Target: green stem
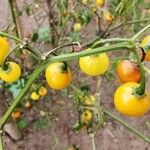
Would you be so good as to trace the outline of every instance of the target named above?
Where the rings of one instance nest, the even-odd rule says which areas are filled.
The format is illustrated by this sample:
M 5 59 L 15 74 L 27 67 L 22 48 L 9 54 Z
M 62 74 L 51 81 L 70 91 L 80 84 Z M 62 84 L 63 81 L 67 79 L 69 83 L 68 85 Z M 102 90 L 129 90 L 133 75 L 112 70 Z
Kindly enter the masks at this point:
M 92 55 L 104 52 L 115 50 L 122 48 L 130 48 L 130 46 L 132 46 L 127 43 L 121 43 L 119 44 L 115 44 L 111 46 L 109 46 L 98 48 L 91 50 L 89 50 L 78 52 L 73 53 L 69 54 L 64 54 L 59 56 L 55 56 L 44 61 L 40 62 L 40 63 L 32 74 L 28 81 L 27 82 L 23 89 L 17 97 L 10 106 L 6 112 L 2 117 L 0 120 L 0 129 L 2 129 L 2 128 L 15 108 L 20 102 L 27 91 L 30 87 L 31 85 L 34 81 L 39 75 L 48 65 L 49 63 L 58 61 L 62 61 L 73 60 L 73 59 L 85 56 Z
M 129 21 L 125 22 L 127 23 L 122 22 L 119 24 L 109 29 L 108 32 L 109 33 L 117 29 L 123 25 L 126 24 L 124 25 L 130 24 L 142 22 L 146 22 L 150 21 L 150 18 L 146 18 L 142 19 Z M 82 48 L 85 48 L 91 46 L 91 45 L 101 39 L 97 36 L 96 38 L 90 41 L 90 42 L 83 45 Z M 146 28 L 146 30 L 147 30 L 147 29 Z M 144 30 L 144 32 L 145 32 L 145 31 Z M 111 41 L 110 40 L 110 42 L 111 42 Z
M 124 25 L 136 23 L 145 22 L 149 22 L 150 20 L 150 18 L 143 18 L 145 19 L 140 19 L 136 20 L 128 21 L 124 23 L 125 22 L 122 22 L 117 25 L 113 27 L 108 30 L 109 33 L 115 30 Z
M 41 56 L 40 52 L 39 52 L 31 46 L 27 44 L 28 45 L 26 45 L 22 47 L 30 52 L 32 52 L 30 53 L 34 55 L 32 55 L 35 59 L 39 60 L 42 60 L 42 56 Z
M 133 52 L 137 60 L 137 62 L 140 68 L 141 74 L 141 78 L 140 85 L 137 89 L 136 87 L 135 93 L 140 96 L 144 94 L 145 94 L 145 79 L 146 81 L 145 76 L 145 71 L 142 64 L 139 56 L 136 50 L 137 49 L 133 50 Z
M 112 42 L 130 42 L 131 40 L 127 38 L 112 38 L 110 39 L 101 39 L 93 44 L 91 48 L 94 48 L 100 45 L 101 44 Z
M 132 46 L 131 44 L 126 42 L 121 42 L 123 43 L 114 44 L 109 46 L 101 47 L 90 50 L 89 49 L 87 50 L 82 51 L 73 53 L 66 54 L 53 57 L 49 58 L 48 61 L 49 62 L 64 61 L 66 61 L 80 58 L 81 57 L 92 55 L 93 55 L 106 52 L 114 51 L 122 49 L 129 49 L 133 48 L 133 44 Z
M 30 87 L 31 85 L 34 81 L 39 75 L 43 70 L 44 69 L 43 65 L 44 67 L 44 62 L 42 61 L 37 67 L 27 82 L 23 89 L 19 94 L 15 100 L 14 100 L 6 112 L 2 117 L 0 120 L 0 129 L 2 129 L 2 128 L 6 122 L 9 118 L 9 117 L 15 108 L 20 102 L 27 91 Z
M 47 57 L 52 53 L 56 51 L 65 47 L 73 46 L 78 45 L 80 44 L 77 43 L 70 43 L 72 44 L 68 44 L 60 46 L 59 46 L 49 51 L 42 56 Z
M 0 30 L 0 35 L 8 38 L 14 40 L 18 42 L 23 43 L 23 41 L 15 36 L 8 34 L 4 32 L 1 32 Z
M 104 113 L 112 118 L 118 122 L 122 125 L 124 126 L 137 135 L 141 138 L 148 143 L 150 143 L 150 138 L 147 137 L 137 130 L 129 125 L 129 124 L 119 118 L 110 112 L 106 109 L 103 108 Z
M 98 37 L 95 37 L 95 39 L 93 39 L 87 43 L 82 45 L 82 49 L 89 47 L 94 43 L 98 41 L 99 39 L 100 41 L 100 37 L 96 36 Z
M 150 29 L 150 24 L 148 25 L 141 30 L 135 35 L 130 39 L 135 40 L 137 39 L 137 38 L 143 34 L 149 29 Z
M 0 150 L 4 150 L 3 139 L 2 140 L 3 136 L 3 132 L 4 131 L 0 130 Z
M 106 109 L 104 107 L 102 110 L 105 114 L 109 116 L 124 126 L 130 130 L 141 138 L 145 140 L 146 142 L 150 143 L 150 138 L 147 137 L 137 130 L 124 121 L 119 118 Z M 77 86 L 71 85 L 70 86 L 71 88 L 77 92 L 82 94 L 82 92 L 77 88 L 75 87 Z M 82 106 L 83 108 L 93 110 L 94 112 L 94 108 L 90 107 Z
M 64 30 L 64 29 L 66 26 L 71 17 L 70 13 L 69 16 L 68 15 L 62 26 L 58 34 L 59 38 L 60 37 Z M 73 10 L 77 7 L 78 3 L 77 1 L 76 3 L 72 9 Z
M 19 34 L 19 30 L 17 22 L 17 21 L 16 17 L 17 19 L 16 13 L 16 9 L 14 5 L 14 1 L 13 0 L 9 0 L 10 8 L 12 16 L 13 21 L 15 25 L 15 32 L 18 38 L 19 36 L 20 38 Z

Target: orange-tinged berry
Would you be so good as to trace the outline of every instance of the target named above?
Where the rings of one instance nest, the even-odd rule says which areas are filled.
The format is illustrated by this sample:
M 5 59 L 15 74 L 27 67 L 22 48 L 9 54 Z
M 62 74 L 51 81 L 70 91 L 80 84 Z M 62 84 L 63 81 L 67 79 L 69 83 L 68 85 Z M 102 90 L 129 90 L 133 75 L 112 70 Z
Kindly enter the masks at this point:
M 19 119 L 21 115 L 21 111 L 15 110 L 17 111 L 14 111 L 11 115 L 13 119 Z
M 105 0 L 96 0 L 96 6 L 99 7 L 103 7 L 105 3 Z
M 39 89 L 38 94 L 41 96 L 46 96 L 47 94 L 47 88 L 46 88 L 43 86 L 42 85 Z
M 27 101 L 29 102 L 26 102 L 24 106 L 26 107 L 24 108 L 32 108 L 32 106 L 31 102 Z
M 113 21 L 114 17 L 109 11 L 105 11 L 103 15 L 105 20 L 111 23 Z

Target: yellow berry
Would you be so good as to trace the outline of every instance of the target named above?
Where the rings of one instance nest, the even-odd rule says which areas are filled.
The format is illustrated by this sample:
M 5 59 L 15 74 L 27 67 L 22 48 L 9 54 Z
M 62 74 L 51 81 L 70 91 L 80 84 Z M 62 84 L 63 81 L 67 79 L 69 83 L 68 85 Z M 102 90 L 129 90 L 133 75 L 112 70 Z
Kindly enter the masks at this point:
M 103 7 L 105 3 L 105 0 L 96 0 L 96 6 L 99 7 Z
M 75 23 L 74 26 L 74 31 L 80 31 L 82 27 L 81 24 L 82 23 Z
M 41 96 L 46 96 L 47 94 L 47 88 L 46 88 L 43 86 L 42 85 L 39 89 L 38 94 Z
M 92 95 L 90 97 L 86 97 L 83 101 L 83 105 L 88 105 L 89 106 L 93 105 L 96 99 L 96 97 Z
M 31 108 L 32 106 L 32 105 L 29 101 L 27 102 L 26 102 L 24 106 L 26 107 L 24 108 Z
M 103 15 L 105 20 L 111 23 L 113 21 L 114 17 L 109 11 L 105 11 Z
M 83 124 L 88 125 L 89 123 L 92 119 L 92 112 L 90 110 L 87 110 L 83 111 L 80 117 L 80 120 Z
M 32 92 L 31 95 L 31 99 L 35 101 L 39 100 L 40 96 L 40 95 L 35 92 Z

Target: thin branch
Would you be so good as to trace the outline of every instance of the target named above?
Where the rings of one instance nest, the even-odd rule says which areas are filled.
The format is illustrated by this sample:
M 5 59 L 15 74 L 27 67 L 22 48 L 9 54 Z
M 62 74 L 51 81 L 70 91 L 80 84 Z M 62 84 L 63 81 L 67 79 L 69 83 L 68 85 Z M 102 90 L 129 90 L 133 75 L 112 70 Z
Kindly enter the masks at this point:
M 9 0 L 10 7 L 13 21 L 15 25 L 15 32 L 17 37 L 21 38 L 22 36 L 20 25 L 19 19 L 18 16 L 18 9 L 17 5 L 16 0 Z
M 145 19 L 133 20 L 125 22 L 122 22 L 117 25 L 113 27 L 108 30 L 109 33 L 121 27 L 121 26 L 135 23 L 145 22 L 149 22 L 150 20 L 150 18 L 143 18 Z
M 0 130 L 0 150 L 4 150 L 3 139 L 2 140 L 3 136 L 3 132 L 4 131 Z
M 43 57 L 47 58 L 48 56 L 59 49 L 61 49 L 65 47 L 76 46 L 74 45 L 79 45 L 79 43 L 74 43 L 76 42 L 69 44 L 68 44 L 61 46 L 55 48 L 43 54 Z
M 141 30 L 135 35 L 130 39 L 135 40 L 140 36 L 142 36 L 149 28 L 150 30 L 150 24 L 148 25 Z
M 95 137 L 95 136 L 92 132 L 90 135 L 92 142 L 92 149 L 95 150 L 96 150 Z
M 58 34 L 59 36 L 60 37 L 63 32 L 65 27 L 66 27 L 67 24 L 70 19 L 71 15 L 69 14 L 63 24 L 63 25 L 60 30 Z M 73 6 L 72 10 L 73 10 L 77 7 L 78 3 L 78 2 Z
M 106 109 L 103 108 L 104 113 L 112 118 L 118 122 L 122 125 L 129 129 L 131 131 L 135 134 L 139 136 L 141 138 L 148 143 L 150 143 L 150 138 L 147 137 L 133 127 L 131 126 L 127 123 L 116 116 L 110 112 Z

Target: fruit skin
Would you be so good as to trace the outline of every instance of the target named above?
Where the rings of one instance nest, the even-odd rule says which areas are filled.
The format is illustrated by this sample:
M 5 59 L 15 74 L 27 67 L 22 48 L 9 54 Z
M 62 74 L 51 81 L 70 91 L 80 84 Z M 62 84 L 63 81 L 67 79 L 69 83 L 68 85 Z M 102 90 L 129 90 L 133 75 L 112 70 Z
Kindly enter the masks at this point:
M 134 63 L 129 60 L 125 60 L 121 61 L 118 65 L 117 69 L 117 73 L 119 78 L 122 83 L 129 82 L 140 82 L 141 78 L 141 73 L 139 67 L 138 68 L 137 64 Z
M 8 62 L 5 64 L 9 66 L 8 67 L 7 70 L 3 70 L 1 66 L 0 71 L 0 78 L 6 82 L 9 83 L 15 82 L 20 78 L 21 74 L 21 69 L 19 65 L 17 63 L 13 62 Z
M 105 11 L 103 15 L 105 20 L 111 23 L 113 21 L 114 17 L 109 11 Z
M 9 45 L 6 39 L 7 38 L 0 37 L 0 64 L 1 64 L 9 51 Z
M 79 60 L 79 65 L 81 70 L 86 74 L 92 76 L 97 76 L 102 75 L 108 70 L 109 64 L 109 58 L 106 53 L 100 53 L 102 54 L 91 56 L 81 57 Z
M 50 87 L 54 89 L 59 90 L 63 89 L 69 85 L 72 79 L 71 73 L 69 68 L 67 67 L 69 66 L 65 66 L 66 64 L 63 63 L 65 62 L 57 62 L 50 64 L 46 69 L 46 70 L 45 74 L 47 82 Z M 65 67 L 65 69 L 63 69 L 64 67 L 64 65 Z
M 142 47 L 144 47 L 148 45 L 150 45 L 150 35 L 148 36 L 147 36 L 143 39 L 141 43 Z M 150 48 L 146 53 L 145 59 L 146 61 L 150 61 Z
M 145 94 L 143 97 L 139 98 L 133 94 L 135 88 L 139 87 L 139 84 L 134 82 L 128 82 L 124 84 L 117 89 L 114 96 L 114 104 L 117 110 L 121 113 L 125 115 L 131 116 L 133 117 L 140 116 L 144 114 L 150 110 L 150 95 Z
M 92 118 L 93 116 L 91 111 L 89 110 L 85 110 L 81 113 L 80 118 L 81 124 L 82 122 L 85 126 L 89 126 L 87 125 L 91 124 Z
M 80 31 L 82 27 L 81 24 L 82 23 L 75 23 L 73 29 L 74 27 L 74 31 Z
M 39 89 L 38 94 L 41 96 L 46 96 L 47 94 L 47 88 L 46 88 L 43 86 L 42 85 Z
M 105 3 L 105 0 L 96 0 L 96 6 L 99 7 L 103 7 Z
M 26 106 L 24 107 L 29 109 L 32 108 L 32 104 L 28 101 L 27 101 L 24 106 Z
M 30 96 L 32 100 L 37 101 L 40 99 L 40 95 L 38 94 L 34 91 L 35 92 L 32 92 Z
M 11 114 L 11 115 L 13 119 L 19 119 L 21 115 L 21 111 L 17 110 L 15 111 Z
M 88 96 L 90 97 L 85 96 L 87 97 L 81 96 L 83 97 L 80 97 L 82 104 L 86 106 L 90 106 L 94 105 L 94 103 L 96 99 L 97 98 L 93 95 Z

